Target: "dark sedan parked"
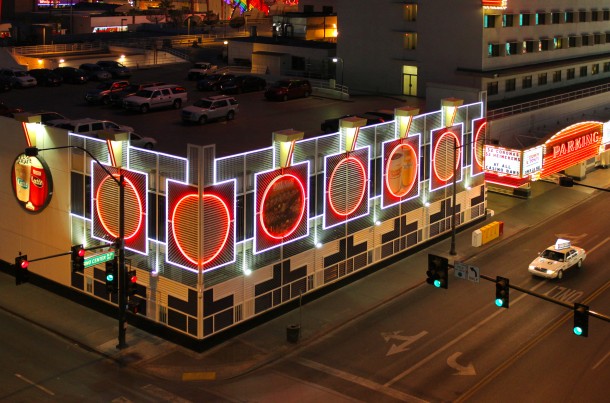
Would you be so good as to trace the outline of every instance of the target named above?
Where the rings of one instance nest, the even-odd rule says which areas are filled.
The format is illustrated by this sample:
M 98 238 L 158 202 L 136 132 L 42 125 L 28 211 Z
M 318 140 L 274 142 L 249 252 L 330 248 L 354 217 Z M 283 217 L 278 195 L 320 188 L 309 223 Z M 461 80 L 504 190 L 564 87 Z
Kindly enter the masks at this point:
M 286 101 L 290 99 L 305 97 L 309 97 L 312 92 L 312 88 L 308 80 L 294 79 L 288 80 L 280 80 L 265 90 L 265 98 L 269 100 L 277 100 Z
M 220 91 L 223 93 L 239 93 L 255 91 L 263 91 L 266 87 L 266 80 L 262 78 L 257 76 L 247 75 L 243 75 L 233 78 L 235 79 L 228 80 L 220 85 Z
M 35 69 L 29 70 L 29 74 L 36 79 L 39 86 L 59 86 L 63 82 L 63 78 L 52 70 L 50 69 L 42 68 L 40 69 Z
M 88 80 L 88 78 L 84 71 L 73 67 L 59 67 L 52 70 L 56 73 L 60 75 L 65 83 L 82 84 L 86 83 Z
M 214 74 L 208 75 L 201 79 L 197 83 L 197 89 L 201 91 L 216 91 L 220 89 L 220 85 L 225 82 L 229 80 L 234 79 L 236 76 L 232 74 L 225 73 L 223 74 Z
M 97 81 L 101 81 L 108 80 L 112 78 L 112 74 L 109 72 L 102 69 L 102 67 L 96 64 L 88 63 L 84 63 L 79 66 L 79 70 L 80 69 L 85 72 L 89 80 Z

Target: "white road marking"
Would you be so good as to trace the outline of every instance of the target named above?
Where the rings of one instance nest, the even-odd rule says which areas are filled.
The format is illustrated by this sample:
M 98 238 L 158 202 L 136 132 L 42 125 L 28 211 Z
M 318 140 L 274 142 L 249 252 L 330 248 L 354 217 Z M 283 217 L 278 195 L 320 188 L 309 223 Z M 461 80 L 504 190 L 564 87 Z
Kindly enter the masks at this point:
M 399 391 L 371 381 L 371 380 L 336 369 L 317 362 L 302 358 L 298 358 L 297 362 L 303 365 L 328 374 L 360 385 L 372 390 L 377 391 L 404 402 L 428 402 L 419 398 Z
M 457 358 L 463 353 L 457 352 L 447 358 L 447 364 L 452 368 L 457 370 L 458 372 L 453 375 L 476 375 L 476 371 L 472 363 L 470 363 L 466 366 L 463 366 L 457 362 Z
M 500 309 L 487 318 L 460 335 L 425 358 L 384 384 L 384 386 L 388 387 L 405 377 L 433 359 L 438 355 L 446 350 L 483 326 L 488 322 L 503 312 L 504 312 L 504 309 Z M 529 290 L 533 291 L 546 284 L 546 281 L 539 283 Z M 529 295 L 524 293 L 513 302 L 513 305 Z
M 40 385 L 39 385 L 20 374 L 16 373 L 14 375 L 19 378 L 28 383 L 32 385 L 46 393 L 54 397 L 55 393 L 44 387 Z
M 603 361 L 610 356 L 610 350 L 605 356 L 592 367 L 592 370 L 595 370 L 598 366 L 602 364 Z
M 156 396 L 156 397 L 160 398 L 164 401 L 178 403 L 190 403 L 191 401 L 182 398 L 168 391 L 156 386 L 149 384 L 141 387 L 141 389 Z

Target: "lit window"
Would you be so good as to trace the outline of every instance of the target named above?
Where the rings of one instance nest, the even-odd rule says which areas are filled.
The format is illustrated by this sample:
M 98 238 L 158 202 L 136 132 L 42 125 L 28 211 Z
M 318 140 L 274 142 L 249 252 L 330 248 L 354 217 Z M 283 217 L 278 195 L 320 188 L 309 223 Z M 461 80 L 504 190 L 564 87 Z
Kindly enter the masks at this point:
M 573 11 L 567 11 L 564 13 L 564 17 L 565 23 L 573 23 L 574 21 L 574 15 Z
M 499 55 L 500 44 L 489 44 L 488 47 L 488 57 L 498 57 Z
M 545 25 L 546 23 L 546 14 L 543 12 L 538 12 L 540 13 L 536 13 L 536 25 Z
M 484 18 L 484 28 L 493 28 L 495 27 L 496 17 L 498 16 L 494 15 L 485 15 Z
M 517 43 L 515 42 L 509 42 L 511 43 L 506 43 L 505 47 L 506 49 L 506 55 L 516 55 L 517 53 Z
M 520 14 L 519 18 L 520 20 L 520 26 L 529 26 L 530 24 L 530 14 Z
M 599 64 L 593 64 L 591 67 L 591 74 L 594 75 L 599 74 Z
M 501 17 L 503 18 L 502 22 L 502 26 L 505 27 L 512 27 L 513 25 L 513 15 L 511 14 L 505 14 Z

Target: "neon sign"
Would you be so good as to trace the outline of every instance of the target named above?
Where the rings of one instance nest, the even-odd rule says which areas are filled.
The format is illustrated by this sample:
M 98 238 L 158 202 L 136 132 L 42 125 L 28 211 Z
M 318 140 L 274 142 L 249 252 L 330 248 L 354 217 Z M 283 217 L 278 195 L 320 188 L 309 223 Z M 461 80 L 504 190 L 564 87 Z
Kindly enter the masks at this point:
M 15 159 L 11 173 L 11 181 L 14 194 L 20 205 L 27 211 L 31 213 L 40 213 L 49 203 L 53 193 L 53 185 L 52 176 L 49 167 L 41 156 L 32 157 L 21 154 Z
M 432 154 L 431 159 L 431 171 L 433 174 L 430 181 L 430 190 L 435 190 L 450 185 L 454 175 L 457 175 L 456 181 L 461 180 L 461 175 L 462 153 L 461 149 L 462 145 L 462 125 L 461 123 L 448 128 L 444 128 L 431 131 Z
M 486 133 L 487 126 L 487 122 L 485 118 L 473 120 L 473 134 L 474 140 L 471 148 L 473 157 L 472 162 L 471 175 L 474 176 L 478 175 L 484 172 L 484 152 Z
M 382 195 L 382 207 L 388 207 L 397 203 L 411 199 L 419 195 L 419 175 L 420 135 L 412 135 L 409 137 L 390 141 L 383 144 L 384 165 L 384 185 Z

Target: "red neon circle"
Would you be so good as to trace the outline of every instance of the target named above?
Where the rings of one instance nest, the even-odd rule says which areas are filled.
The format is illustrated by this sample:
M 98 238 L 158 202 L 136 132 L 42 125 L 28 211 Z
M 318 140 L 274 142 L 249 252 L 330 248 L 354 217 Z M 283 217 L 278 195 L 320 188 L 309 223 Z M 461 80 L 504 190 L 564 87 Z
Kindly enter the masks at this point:
M 448 136 L 452 136 L 454 140 L 451 147 L 456 147 L 456 160 L 456 164 L 454 170 L 457 170 L 460 164 L 459 163 L 461 156 L 460 144 L 458 136 L 454 133 L 450 131 L 446 131 L 441 135 L 435 145 L 433 153 L 433 164 L 435 176 L 441 181 L 446 182 L 453 177 L 454 171 L 450 171 L 448 175 L 444 177 L 439 174 L 437 169 L 436 158 L 439 146 L 443 140 L 443 138 Z
M 138 192 L 133 183 L 128 178 L 124 178 L 125 190 L 131 189 L 137 200 L 137 203 L 139 210 L 137 215 L 138 219 L 136 229 L 129 234 L 125 236 L 125 240 L 129 240 L 138 234 L 143 223 L 142 211 L 143 211 L 142 201 Z M 97 189 L 96 196 L 97 201 L 96 206 L 97 215 L 103 227 L 108 234 L 115 238 L 119 237 L 118 233 L 111 230 L 110 227 L 103 217 L 101 206 L 103 200 L 100 197 L 101 190 L 105 182 L 111 178 L 109 176 L 105 176 L 101 181 Z M 118 179 L 120 175 L 114 174 L 112 175 Z
M 401 186 L 401 190 L 398 192 L 394 192 L 391 187 L 389 181 L 389 171 L 390 163 L 395 153 L 400 149 L 410 153 L 414 162 L 415 168 L 413 168 L 417 170 L 417 156 L 413 148 L 410 144 L 404 143 L 398 145 L 393 149 L 388 158 L 386 165 L 385 185 L 389 193 L 395 197 L 401 197 L 405 195 L 412 190 L 417 174 L 416 170 L 413 176 L 410 180 L 409 186 Z M 402 182 L 402 170 L 401 172 L 401 184 Z
M 204 257 L 201 264 L 207 264 L 218 256 L 225 247 L 229 237 L 230 231 L 230 213 L 229 208 L 225 202 L 217 195 L 204 193 L 202 196 L 203 209 L 206 210 L 206 208 L 218 210 L 218 206 L 225 217 L 218 220 L 225 223 L 225 229 L 212 234 L 212 236 L 220 233 L 222 235 L 216 238 L 221 240 L 216 248 L 212 248 L 213 251 L 208 258 L 204 250 Z M 176 245 L 184 257 L 190 262 L 194 264 L 199 264 L 197 257 L 192 256 L 183 244 L 179 238 L 180 228 L 176 227 L 177 222 L 177 217 L 181 209 L 187 209 L 186 203 L 197 203 L 197 194 L 188 194 L 181 198 L 176 204 L 171 215 L 172 231 L 172 235 Z M 194 248 L 197 249 L 197 244 Z
M 483 168 L 483 158 L 484 154 L 483 149 L 483 144 L 479 144 L 480 140 L 480 136 L 487 124 L 487 122 L 484 122 L 479 128 L 475 136 L 475 150 L 474 154 L 475 156 L 475 160 L 479 166 L 479 167 Z
M 299 178 L 291 174 L 284 174 L 273 179 L 266 188 L 261 199 L 261 210 L 259 220 L 262 229 L 268 236 L 274 239 L 281 239 L 289 236 L 299 227 L 305 211 L 305 190 L 304 186 Z M 288 195 L 287 187 L 295 188 L 296 185 L 297 194 Z M 283 229 L 286 222 L 291 225 L 288 229 Z M 293 207 L 298 207 L 298 214 L 295 215 Z M 269 229 L 272 225 L 275 227 L 280 226 L 279 230 L 275 228 Z M 285 199 L 287 195 L 290 199 Z M 270 200 L 266 200 L 269 196 Z
M 366 188 L 366 172 L 365 168 L 360 160 L 352 156 L 343 159 L 336 165 L 331 174 L 329 181 L 329 186 L 328 195 L 329 205 L 335 214 L 341 216 L 347 216 L 353 213 L 361 204 L 365 194 Z M 362 179 L 362 184 L 360 194 L 358 198 L 358 201 L 354 204 L 353 208 L 347 211 L 339 211 L 335 206 L 335 204 L 332 199 L 332 191 L 334 178 L 339 168 L 344 164 L 355 164 L 360 171 Z

